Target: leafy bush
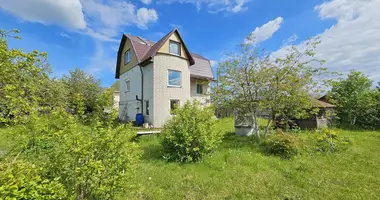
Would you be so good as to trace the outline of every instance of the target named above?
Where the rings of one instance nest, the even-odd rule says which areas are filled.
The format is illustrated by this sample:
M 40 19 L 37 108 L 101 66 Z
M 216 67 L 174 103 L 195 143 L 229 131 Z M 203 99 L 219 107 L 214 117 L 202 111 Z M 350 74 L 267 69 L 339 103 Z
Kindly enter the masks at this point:
M 0 163 L 0 199 L 28 199 L 45 200 L 66 199 L 67 194 L 63 185 L 59 183 L 59 179 L 53 179 L 51 180 L 42 178 L 40 174 L 41 174 L 41 168 L 39 168 L 35 165 L 25 161 L 19 160 L 5 160 Z
M 12 152 L 22 152 L 21 156 L 42 168 L 41 175 L 49 179 L 59 177 L 66 190 L 69 197 L 73 199 L 115 199 L 117 195 L 123 192 L 129 187 L 133 187 L 133 184 L 127 181 L 134 175 L 134 171 L 141 153 L 136 144 L 129 141 L 136 134 L 133 128 L 129 125 L 124 125 L 115 127 L 109 126 L 104 126 L 100 122 L 92 127 L 85 126 L 79 123 L 76 118 L 63 111 L 59 111 L 48 117 L 51 121 L 44 118 L 39 118 L 34 120 L 18 129 L 17 147 L 12 149 Z
M 317 135 L 317 151 L 322 152 L 329 152 L 331 153 L 341 151 L 346 149 L 351 142 L 348 138 L 345 138 L 341 139 L 336 131 L 328 129 L 323 129 L 320 134 Z
M 202 159 L 202 157 L 211 152 L 221 142 L 222 136 L 221 132 L 217 130 L 215 125 L 216 121 L 214 118 L 213 112 L 211 108 L 201 108 L 198 102 L 195 101 L 192 103 L 188 101 L 183 107 L 175 111 L 176 116 L 175 116 L 169 121 L 165 125 L 162 133 L 163 137 L 162 144 L 165 152 L 164 158 L 169 161 L 186 162 L 196 162 Z
M 265 152 L 269 154 L 280 156 L 284 158 L 290 158 L 296 155 L 298 151 L 298 145 L 297 138 L 293 135 L 288 133 L 284 133 L 280 131 L 273 135 L 263 142 L 262 146 L 263 146 Z

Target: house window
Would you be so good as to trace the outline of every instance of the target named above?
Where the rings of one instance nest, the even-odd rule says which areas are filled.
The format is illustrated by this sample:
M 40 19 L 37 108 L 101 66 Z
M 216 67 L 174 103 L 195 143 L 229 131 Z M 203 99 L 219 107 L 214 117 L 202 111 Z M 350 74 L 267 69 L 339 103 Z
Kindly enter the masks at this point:
M 171 39 L 169 49 L 170 53 L 176 55 L 180 56 L 181 54 L 181 47 L 180 49 L 181 44 L 178 42 L 172 41 Z
M 172 70 L 168 70 L 168 86 L 177 87 L 181 87 L 181 72 L 179 71 Z
M 170 108 L 171 114 L 175 109 L 179 108 L 180 104 L 180 101 L 178 100 L 170 100 Z
M 131 58 L 130 55 L 130 50 L 127 50 L 125 53 L 125 59 L 124 57 L 125 64 L 124 62 L 125 65 L 129 63 Z
M 126 82 L 126 91 L 124 92 L 129 92 L 130 90 L 130 80 L 126 80 L 125 84 Z
M 146 108 L 145 106 L 146 110 L 146 115 L 149 115 L 149 101 L 146 101 Z
M 203 85 L 199 84 L 197 84 L 197 94 L 203 94 Z

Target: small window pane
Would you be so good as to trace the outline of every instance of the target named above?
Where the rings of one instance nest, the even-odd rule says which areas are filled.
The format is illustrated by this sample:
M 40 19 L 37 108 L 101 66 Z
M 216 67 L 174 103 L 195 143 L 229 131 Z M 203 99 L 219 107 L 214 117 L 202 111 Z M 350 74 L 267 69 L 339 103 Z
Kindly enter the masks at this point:
M 180 87 L 181 85 L 181 72 L 172 70 L 168 70 L 168 84 L 169 86 L 173 86 Z
M 130 51 L 129 50 L 125 52 L 125 59 L 124 57 L 125 64 L 128 64 L 130 61 Z
M 179 100 L 170 100 L 170 110 L 173 111 L 178 108 L 179 108 Z
M 130 81 L 128 81 L 130 80 L 126 81 L 126 92 L 129 92 L 130 90 Z
M 197 84 L 197 94 L 203 94 L 203 86 L 201 84 Z
M 146 115 L 149 115 L 149 101 L 146 101 Z
M 169 49 L 171 50 L 169 50 L 171 54 L 179 55 L 181 54 L 180 49 L 180 43 L 174 41 L 170 41 L 170 47 Z

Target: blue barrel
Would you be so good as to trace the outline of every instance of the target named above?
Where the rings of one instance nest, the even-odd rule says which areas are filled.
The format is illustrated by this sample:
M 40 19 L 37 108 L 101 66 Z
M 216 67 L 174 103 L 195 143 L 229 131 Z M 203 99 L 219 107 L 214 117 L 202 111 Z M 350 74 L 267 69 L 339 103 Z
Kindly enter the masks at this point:
M 136 123 L 138 126 L 142 126 L 144 123 L 144 117 L 142 113 L 137 113 L 136 116 Z

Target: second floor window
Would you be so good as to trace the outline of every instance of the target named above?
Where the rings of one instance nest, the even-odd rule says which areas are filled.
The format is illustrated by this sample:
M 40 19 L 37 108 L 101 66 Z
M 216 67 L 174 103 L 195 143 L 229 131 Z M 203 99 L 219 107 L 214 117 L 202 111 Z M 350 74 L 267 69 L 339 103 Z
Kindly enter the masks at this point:
M 181 72 L 179 71 L 172 70 L 168 70 L 168 86 L 177 87 L 181 87 Z
M 203 94 L 203 85 L 199 84 L 197 84 L 197 94 Z
M 181 49 L 180 45 L 181 46 L 179 42 L 177 42 L 170 40 L 170 44 L 169 49 L 170 54 L 172 54 L 180 56 L 181 54 Z
M 124 60 L 125 62 L 124 63 L 125 65 L 129 63 L 131 58 L 130 54 L 130 50 L 129 50 L 125 52 L 125 56 Z

